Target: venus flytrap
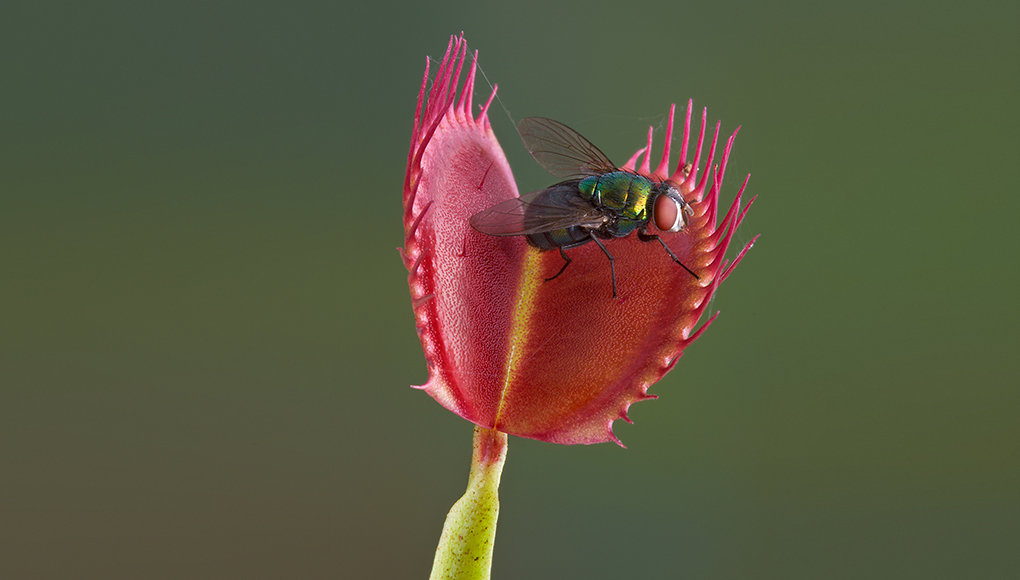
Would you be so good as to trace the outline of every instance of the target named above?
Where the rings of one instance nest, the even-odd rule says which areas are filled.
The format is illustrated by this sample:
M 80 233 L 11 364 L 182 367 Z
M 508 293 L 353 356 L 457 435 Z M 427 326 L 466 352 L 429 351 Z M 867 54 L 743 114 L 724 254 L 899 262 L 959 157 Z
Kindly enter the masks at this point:
M 610 263 L 599 244 L 584 244 L 570 249 L 570 267 L 557 276 L 565 264 L 559 252 L 539 249 L 522 235 L 490 236 L 471 228 L 470 217 L 519 196 L 514 177 L 486 116 L 496 89 L 477 115 L 472 112 L 477 53 L 461 84 L 467 52 L 464 37 L 453 37 L 428 92 L 429 63 L 420 90 L 404 184 L 405 245 L 402 250 L 418 330 L 430 376 L 421 388 L 446 408 L 477 425 L 469 490 L 450 512 L 436 556 L 432 578 L 488 578 L 498 509 L 497 489 L 506 449 L 506 434 L 564 444 L 617 442 L 611 423 L 624 418 L 632 402 L 655 398 L 646 390 L 674 366 L 687 345 L 699 337 L 715 317 L 696 328 L 714 292 L 751 247 L 749 243 L 731 263 L 725 259 L 726 250 L 749 205 L 740 207 L 746 179 L 724 217 L 718 221 L 719 195 L 736 132 L 727 140 L 716 165 L 719 123 L 703 161 L 707 111 L 702 113 L 700 131 L 688 161 L 693 106 L 688 103 L 678 163 L 669 169 L 675 107 L 671 107 L 663 154 L 652 170 L 652 137 L 620 170 L 675 187 L 686 222 L 678 231 L 654 230 L 664 245 L 633 235 L 602 241 L 615 259 Z M 612 274 L 614 293 L 606 291 Z

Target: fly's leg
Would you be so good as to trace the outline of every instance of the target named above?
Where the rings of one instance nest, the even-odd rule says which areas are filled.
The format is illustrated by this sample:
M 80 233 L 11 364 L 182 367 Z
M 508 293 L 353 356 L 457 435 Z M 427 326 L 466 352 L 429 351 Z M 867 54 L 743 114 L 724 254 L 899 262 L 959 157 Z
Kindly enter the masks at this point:
M 617 292 L 615 276 L 615 267 L 614 262 L 615 258 L 611 255 L 603 244 L 599 240 L 599 239 L 593 236 L 592 239 L 606 255 L 610 262 L 611 269 L 612 283 L 613 298 L 615 299 L 617 296 Z
M 564 263 L 560 270 L 554 276 L 545 279 L 546 282 L 550 281 L 556 278 L 564 272 L 567 267 L 572 261 L 565 253 L 562 247 L 559 247 L 559 251 L 564 261 Z
M 681 262 L 675 254 L 658 235 L 649 234 L 639 231 L 638 236 L 640 240 L 645 241 L 657 240 L 663 247 L 672 259 L 675 262 L 685 269 L 689 273 L 700 281 L 700 277 L 689 268 Z

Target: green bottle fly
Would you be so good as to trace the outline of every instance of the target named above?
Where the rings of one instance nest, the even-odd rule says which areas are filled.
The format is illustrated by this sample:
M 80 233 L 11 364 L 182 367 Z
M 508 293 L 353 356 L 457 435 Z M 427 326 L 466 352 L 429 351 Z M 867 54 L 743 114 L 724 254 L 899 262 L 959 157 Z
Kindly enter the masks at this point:
M 658 235 L 647 233 L 650 224 L 662 232 L 679 232 L 687 225 L 687 218 L 694 213 L 674 183 L 667 181 L 658 182 L 638 174 L 618 168 L 597 148 L 580 134 L 559 122 L 544 118 L 528 117 L 518 123 L 518 130 L 526 147 L 537 162 L 554 176 L 568 179 L 547 188 L 499 203 L 472 216 L 469 224 L 480 233 L 499 236 L 525 235 L 530 245 L 542 250 L 558 249 L 564 261 L 563 267 L 548 282 L 562 274 L 571 261 L 564 251 L 594 241 L 610 260 L 613 296 L 617 297 L 614 260 L 602 240 L 625 237 L 636 231 L 642 241 L 658 240 L 676 263 L 697 278 L 696 274 L 680 261 Z

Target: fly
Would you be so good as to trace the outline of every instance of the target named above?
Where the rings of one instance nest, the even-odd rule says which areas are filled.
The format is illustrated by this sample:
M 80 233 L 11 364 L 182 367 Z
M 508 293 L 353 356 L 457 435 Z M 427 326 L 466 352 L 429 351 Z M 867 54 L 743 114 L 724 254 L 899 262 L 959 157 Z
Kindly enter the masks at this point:
M 657 240 L 673 260 L 695 278 L 701 279 L 684 264 L 657 234 L 647 232 L 651 223 L 661 232 L 679 232 L 686 227 L 693 210 L 672 180 L 656 181 L 633 172 L 618 168 L 606 155 L 580 134 L 563 124 L 547 118 L 529 117 L 521 120 L 518 129 L 525 146 L 535 160 L 552 175 L 565 180 L 546 188 L 501 202 L 472 216 L 469 224 L 480 233 L 497 236 L 526 236 L 528 243 L 540 250 L 558 249 L 564 261 L 562 268 L 546 282 L 559 277 L 572 262 L 564 251 L 593 241 L 610 260 L 613 298 L 617 297 L 614 258 L 601 240 L 625 237 L 636 231 L 641 241 Z

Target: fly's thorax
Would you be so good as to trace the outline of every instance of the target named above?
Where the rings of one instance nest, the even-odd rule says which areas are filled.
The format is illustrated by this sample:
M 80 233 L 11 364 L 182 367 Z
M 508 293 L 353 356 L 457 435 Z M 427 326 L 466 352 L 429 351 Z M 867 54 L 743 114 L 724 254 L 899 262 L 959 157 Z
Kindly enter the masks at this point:
M 617 219 L 610 229 L 610 233 L 615 237 L 625 237 L 637 230 L 642 229 L 646 226 L 648 220 L 632 219 Z
M 600 175 L 588 177 L 580 181 L 578 185 L 579 192 L 595 206 L 609 210 L 623 218 L 633 220 L 646 221 L 650 214 L 650 200 L 652 199 L 656 184 L 647 178 L 627 171 L 615 171 Z

